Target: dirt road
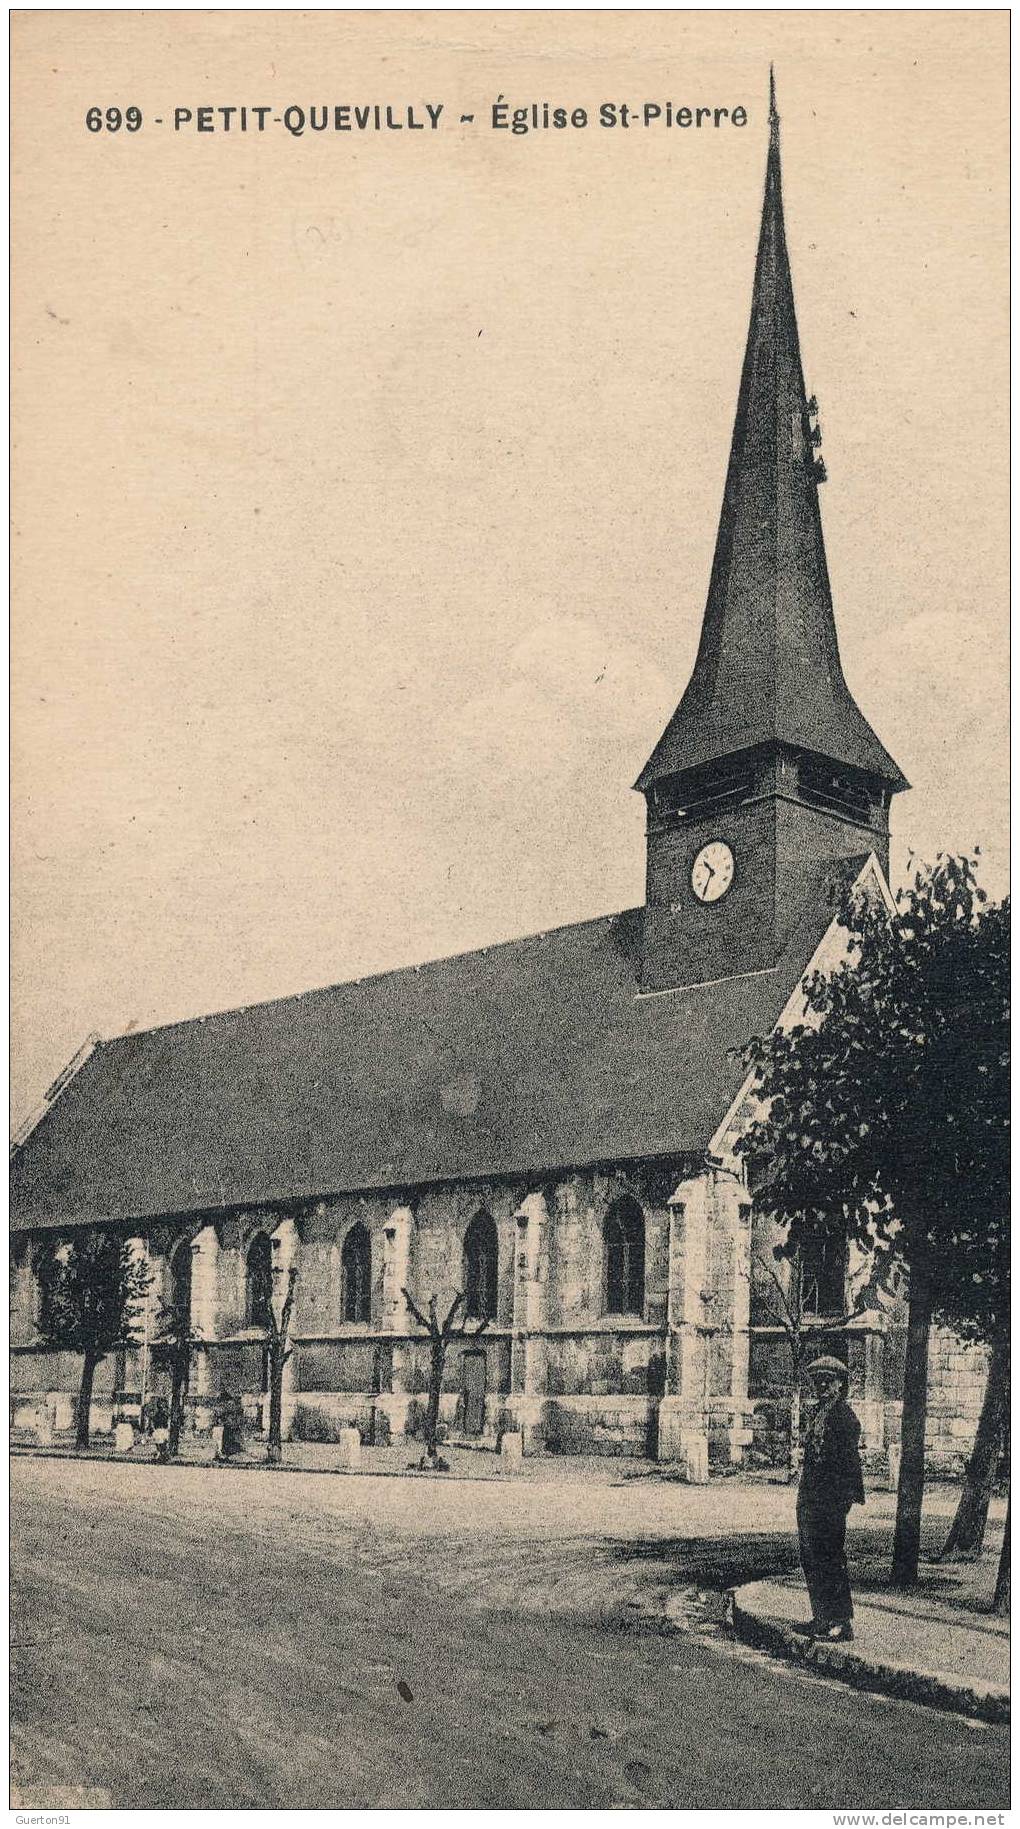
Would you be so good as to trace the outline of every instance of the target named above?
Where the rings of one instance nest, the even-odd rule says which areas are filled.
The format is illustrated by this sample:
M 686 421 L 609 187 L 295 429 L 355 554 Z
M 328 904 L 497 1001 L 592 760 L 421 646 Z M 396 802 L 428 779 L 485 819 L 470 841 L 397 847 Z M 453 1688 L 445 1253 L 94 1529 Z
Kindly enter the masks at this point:
M 693 1605 L 693 1630 L 677 1633 L 662 1618 L 663 1597 L 685 1583 L 707 1587 L 728 1568 L 750 1575 L 795 1559 L 791 1497 L 731 1488 L 725 1496 L 726 1538 L 720 1538 L 720 1492 L 614 1479 L 611 1464 L 602 1483 L 423 1481 L 139 1467 L 23 1458 L 13 1468 L 14 1763 L 17 1800 L 29 1808 L 79 1803 L 134 1808 L 941 1807 L 1001 1808 L 1008 1802 L 1006 1732 L 858 1694 L 786 1669 L 735 1645 Z

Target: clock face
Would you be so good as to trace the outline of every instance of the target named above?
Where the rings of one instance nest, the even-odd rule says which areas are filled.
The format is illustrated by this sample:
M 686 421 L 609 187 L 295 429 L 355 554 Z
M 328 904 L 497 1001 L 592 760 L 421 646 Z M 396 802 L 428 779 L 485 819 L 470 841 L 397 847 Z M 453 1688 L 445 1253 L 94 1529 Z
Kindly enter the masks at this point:
M 719 900 L 725 895 L 732 883 L 734 874 L 734 856 L 730 848 L 723 840 L 707 843 L 698 853 L 693 864 L 691 874 L 691 884 L 695 895 L 702 902 L 711 903 Z

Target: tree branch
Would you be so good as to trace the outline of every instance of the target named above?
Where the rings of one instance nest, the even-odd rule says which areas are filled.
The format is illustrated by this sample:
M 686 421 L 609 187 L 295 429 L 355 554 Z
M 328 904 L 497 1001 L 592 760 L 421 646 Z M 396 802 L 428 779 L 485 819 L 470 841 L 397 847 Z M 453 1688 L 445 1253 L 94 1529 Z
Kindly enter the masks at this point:
M 401 1292 L 413 1319 L 428 1332 L 433 1332 L 431 1323 L 417 1306 L 406 1287 L 402 1287 Z
M 476 1338 L 489 1326 L 491 1317 L 487 1316 L 477 1319 L 473 1332 L 469 1336 L 468 1329 L 472 1318 L 466 1316 L 459 1327 L 453 1330 L 454 1337 L 463 1338 Z
M 464 1293 L 459 1291 L 455 1293 L 453 1302 L 442 1325 L 441 1333 L 448 1338 L 453 1328 L 453 1321 L 458 1309 L 465 1300 Z
M 296 1266 L 292 1265 L 288 1271 L 288 1285 L 279 1325 L 279 1337 L 281 1341 L 286 1341 L 294 1302 L 297 1278 L 298 1274 Z
M 770 1279 L 778 1295 L 783 1313 L 778 1317 L 781 1324 L 789 1331 L 796 1331 L 802 1323 L 803 1315 L 795 1310 L 789 1299 L 788 1293 L 774 1265 L 769 1262 L 761 1252 L 755 1251 L 754 1260 Z

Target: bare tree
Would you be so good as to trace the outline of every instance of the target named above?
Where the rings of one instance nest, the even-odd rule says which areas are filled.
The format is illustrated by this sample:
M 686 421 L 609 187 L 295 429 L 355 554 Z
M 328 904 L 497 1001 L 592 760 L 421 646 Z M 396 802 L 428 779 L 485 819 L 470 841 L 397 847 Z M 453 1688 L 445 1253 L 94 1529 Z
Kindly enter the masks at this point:
M 402 1293 L 412 1318 L 429 1333 L 430 1369 L 428 1399 L 425 1422 L 426 1456 L 433 1467 L 446 1471 L 448 1465 L 438 1457 L 437 1437 L 443 1377 L 447 1352 L 451 1339 L 468 1337 L 468 1319 L 466 1315 L 459 1323 L 456 1317 L 465 1300 L 464 1292 L 456 1292 L 450 1308 L 442 1321 L 438 1319 L 436 1295 L 429 1298 L 428 1313 L 424 1314 L 405 1287 Z M 483 1317 L 477 1323 L 472 1337 L 480 1335 L 488 1324 L 488 1317 Z
M 752 1265 L 760 1271 L 766 1283 L 768 1308 L 785 1333 L 790 1357 L 792 1374 L 790 1397 L 787 1467 L 789 1479 L 795 1478 L 798 1464 L 801 1427 L 801 1380 L 805 1362 L 821 1336 L 840 1332 L 854 1319 L 878 1306 L 880 1296 L 893 1294 L 898 1286 L 899 1269 L 882 1254 L 864 1266 L 841 1312 L 821 1317 L 807 1307 L 802 1257 L 799 1252 L 788 1258 L 789 1274 L 785 1279 L 780 1273 L 776 1259 L 759 1248 L 752 1251 Z
M 159 1452 L 159 1460 L 166 1462 L 176 1459 L 179 1453 L 190 1374 L 192 1349 L 195 1337 L 190 1326 L 190 1289 L 185 1299 L 165 1304 L 159 1318 L 163 1334 L 160 1344 L 168 1358 L 171 1382 L 167 1437 Z
M 273 1302 L 269 1303 L 266 1323 L 270 1402 L 267 1459 L 270 1464 L 279 1464 L 282 1459 L 282 1401 L 284 1369 L 293 1352 L 289 1336 L 298 1270 L 292 1265 L 287 1272 L 286 1294 L 278 1317 Z

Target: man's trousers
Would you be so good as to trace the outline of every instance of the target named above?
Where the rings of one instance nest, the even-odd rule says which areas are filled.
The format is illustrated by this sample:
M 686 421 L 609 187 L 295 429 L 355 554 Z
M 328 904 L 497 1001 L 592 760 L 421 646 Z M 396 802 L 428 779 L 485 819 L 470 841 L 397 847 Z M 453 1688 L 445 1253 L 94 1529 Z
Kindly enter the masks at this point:
M 854 1614 L 845 1553 L 847 1511 L 842 1506 L 802 1492 L 798 1497 L 797 1514 L 801 1561 L 811 1602 L 813 1620 L 827 1625 L 850 1622 Z

